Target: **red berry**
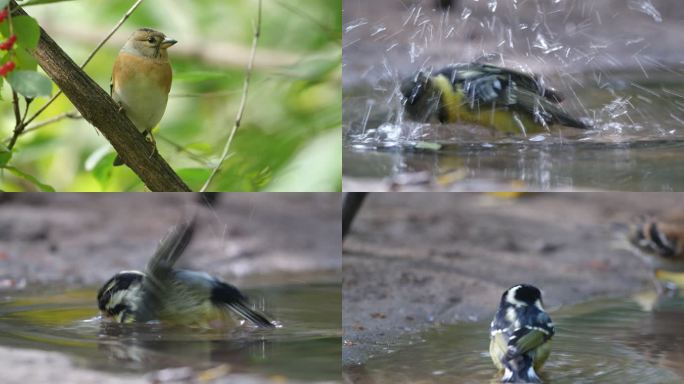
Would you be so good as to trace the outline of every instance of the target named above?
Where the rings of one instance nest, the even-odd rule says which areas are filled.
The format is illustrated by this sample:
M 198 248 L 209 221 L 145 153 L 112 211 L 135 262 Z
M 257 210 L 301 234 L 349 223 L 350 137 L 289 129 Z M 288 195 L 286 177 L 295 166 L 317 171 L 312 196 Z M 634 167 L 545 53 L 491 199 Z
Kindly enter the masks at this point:
M 7 17 L 9 13 L 8 10 L 8 8 L 7 7 L 0 11 L 0 22 L 3 22 Z
M 12 49 L 13 45 L 16 41 L 17 39 L 16 35 L 13 34 L 5 41 L 1 43 L 0 44 L 0 50 L 4 50 L 8 51 Z
M 14 70 L 16 65 L 15 64 L 13 61 L 8 61 L 8 62 L 1 66 L 0 67 L 0 76 L 4 77 L 9 73 Z

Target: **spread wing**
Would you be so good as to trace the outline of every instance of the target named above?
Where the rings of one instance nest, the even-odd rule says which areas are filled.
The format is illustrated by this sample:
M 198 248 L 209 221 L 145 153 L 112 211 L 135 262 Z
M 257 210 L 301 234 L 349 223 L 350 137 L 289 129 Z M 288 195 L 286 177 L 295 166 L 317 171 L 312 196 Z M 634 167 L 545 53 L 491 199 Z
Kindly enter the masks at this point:
M 159 309 L 163 302 L 163 296 L 168 289 L 167 285 L 172 282 L 173 265 L 182 254 L 191 240 L 194 232 L 195 224 L 195 219 L 174 226 L 160 242 L 152 258 L 148 263 L 146 267 L 145 279 L 143 281 L 143 291 L 145 295 L 143 302 L 146 306 L 146 312 L 152 314 L 156 313 Z M 150 317 L 155 318 L 151 314 Z
M 185 250 L 192 239 L 195 227 L 195 220 L 193 219 L 174 226 L 160 242 L 152 258 L 147 264 L 146 271 L 149 276 L 162 280 L 165 279 L 175 263 Z

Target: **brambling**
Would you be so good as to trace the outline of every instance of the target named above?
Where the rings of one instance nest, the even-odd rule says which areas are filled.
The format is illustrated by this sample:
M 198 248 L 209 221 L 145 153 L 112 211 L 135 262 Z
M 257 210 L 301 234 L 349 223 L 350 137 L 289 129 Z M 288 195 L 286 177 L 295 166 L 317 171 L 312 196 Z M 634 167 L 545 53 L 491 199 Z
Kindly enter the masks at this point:
M 627 226 L 626 237 L 636 254 L 644 259 L 653 268 L 656 281 L 656 287 L 660 292 L 662 288 L 679 288 L 684 287 L 684 215 L 670 216 L 658 219 L 653 217 L 642 217 Z
M 110 89 L 112 98 L 119 104 L 121 112 L 125 113 L 141 133 L 145 136 L 149 135 L 151 143 L 156 151 L 154 138 L 151 131 L 159 122 L 164 114 L 172 81 L 172 71 L 166 50 L 178 42 L 167 37 L 161 32 L 147 28 L 141 28 L 134 32 L 120 51 L 116 59 L 113 70 Z M 123 164 L 122 160 L 118 155 L 114 162 L 114 166 Z
M 550 354 L 551 348 L 551 339 L 555 333 L 554 323 L 544 310 L 540 290 L 532 285 L 520 284 L 510 288 L 503 293 L 499 307 L 490 326 L 490 355 L 494 364 L 500 371 L 504 371 L 502 382 L 526 382 L 537 383 L 542 382 L 536 372 L 542 367 Z

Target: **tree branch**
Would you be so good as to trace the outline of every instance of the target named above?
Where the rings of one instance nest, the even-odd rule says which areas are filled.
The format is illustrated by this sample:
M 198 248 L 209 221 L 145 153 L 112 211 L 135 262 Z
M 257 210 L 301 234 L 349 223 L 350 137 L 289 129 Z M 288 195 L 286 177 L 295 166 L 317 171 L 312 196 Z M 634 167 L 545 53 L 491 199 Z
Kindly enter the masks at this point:
M 112 29 L 106 36 L 106 37 L 99 42 L 96 47 L 89 55 L 80 67 L 82 69 L 85 67 L 99 50 L 112 36 L 141 4 L 143 0 L 137 0 Z M 54 95 L 43 105 L 25 122 L 27 126 L 29 124 L 43 112 L 54 102 L 56 98 L 60 96 L 62 92 L 61 88 L 58 92 Z
M 118 107 L 111 97 L 90 78 L 52 39 L 41 27 L 41 33 L 37 48 L 32 53 L 42 68 L 52 79 L 86 120 L 96 127 L 112 145 L 124 161 L 140 178 L 151 191 L 191 191 L 188 187 L 156 151 L 150 155 L 151 150 L 150 146 L 128 118 L 118 111 Z M 24 11 L 12 0 L 11 5 L 13 15 L 27 15 Z

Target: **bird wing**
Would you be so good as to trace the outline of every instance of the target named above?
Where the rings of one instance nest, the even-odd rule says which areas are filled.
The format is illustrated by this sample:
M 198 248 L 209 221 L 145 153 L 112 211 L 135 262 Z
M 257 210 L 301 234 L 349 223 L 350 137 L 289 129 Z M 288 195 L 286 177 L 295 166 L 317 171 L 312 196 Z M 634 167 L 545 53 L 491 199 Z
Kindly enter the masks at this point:
M 508 340 L 508 358 L 513 358 L 539 347 L 546 342 L 553 336 L 555 331 L 550 318 L 545 312 L 540 311 L 535 317 L 533 322 L 515 330 Z
M 163 281 L 167 278 L 175 263 L 185 250 L 192 239 L 195 227 L 195 219 L 190 220 L 174 226 L 160 242 L 153 256 L 146 266 L 147 275 Z

